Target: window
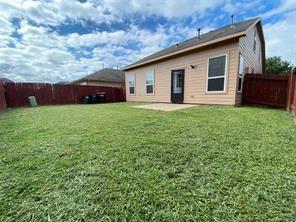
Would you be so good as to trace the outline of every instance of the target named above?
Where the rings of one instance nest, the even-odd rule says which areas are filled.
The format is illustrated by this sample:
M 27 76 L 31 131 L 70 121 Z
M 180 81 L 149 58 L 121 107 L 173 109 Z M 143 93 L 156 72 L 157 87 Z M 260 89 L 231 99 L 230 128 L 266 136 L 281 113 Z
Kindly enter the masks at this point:
M 238 92 L 242 92 L 243 77 L 244 71 L 244 59 L 241 53 L 240 56 L 239 61 L 239 65 L 238 80 Z
M 128 78 L 129 95 L 135 95 L 135 75 L 129 75 Z
M 147 72 L 146 75 L 146 94 L 153 94 L 154 92 L 154 72 L 155 71 L 151 70 Z
M 256 45 L 257 39 L 256 30 L 254 30 L 254 40 L 253 47 L 253 51 L 256 52 Z
M 212 58 L 209 58 L 208 63 L 208 71 L 207 88 L 207 92 L 223 92 L 225 91 L 226 79 L 226 64 L 227 56 L 225 55 L 216 57 Z

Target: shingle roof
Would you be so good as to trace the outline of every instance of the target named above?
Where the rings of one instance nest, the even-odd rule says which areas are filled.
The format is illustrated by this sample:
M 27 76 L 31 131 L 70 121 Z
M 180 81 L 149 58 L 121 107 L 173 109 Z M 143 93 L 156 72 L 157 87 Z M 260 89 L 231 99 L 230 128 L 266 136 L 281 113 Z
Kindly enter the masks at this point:
M 224 37 L 245 31 L 252 25 L 261 18 L 253 18 L 255 19 L 251 19 L 244 21 L 240 22 L 217 29 L 204 34 L 200 35 L 200 37 L 197 36 L 185 41 L 162 50 L 155 53 L 137 61 L 123 68 L 122 70 L 126 70 L 133 67 L 146 62 L 157 59 L 158 57 L 162 57 L 168 55 L 172 53 L 178 53 L 178 51 L 183 51 L 194 46 L 197 46 L 204 43 Z
M 105 68 L 101 70 L 89 75 L 75 81 L 73 82 L 88 81 L 98 81 L 115 82 L 124 82 L 125 80 L 124 72 L 120 70 L 116 69 L 109 68 Z
M 7 78 L 0 78 L 0 82 L 1 81 L 5 83 L 13 83 L 13 81 Z

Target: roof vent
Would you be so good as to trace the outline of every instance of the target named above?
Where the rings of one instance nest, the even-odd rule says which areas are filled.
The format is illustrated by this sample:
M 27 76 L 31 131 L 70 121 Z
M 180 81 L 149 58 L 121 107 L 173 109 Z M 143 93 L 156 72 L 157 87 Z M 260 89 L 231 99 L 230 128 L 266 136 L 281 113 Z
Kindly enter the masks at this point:
M 231 26 L 229 27 L 234 28 L 235 28 L 234 23 L 234 15 L 231 15 Z
M 175 43 L 175 48 L 177 49 L 179 45 L 178 42 L 176 45 Z
M 201 28 L 200 27 L 197 29 L 198 33 L 198 39 L 200 39 Z

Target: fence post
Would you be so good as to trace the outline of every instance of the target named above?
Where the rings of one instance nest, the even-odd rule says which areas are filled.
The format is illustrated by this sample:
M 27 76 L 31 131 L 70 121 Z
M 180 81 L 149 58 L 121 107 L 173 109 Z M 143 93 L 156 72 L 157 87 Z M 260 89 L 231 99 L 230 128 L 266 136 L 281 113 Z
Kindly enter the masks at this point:
M 296 68 L 295 66 L 293 72 L 292 70 L 293 80 L 293 91 L 290 93 L 292 93 L 291 98 L 291 110 L 295 118 L 296 121 Z
M 296 68 L 292 68 L 289 78 L 288 87 L 288 92 L 287 107 L 286 107 L 289 112 L 292 110 L 292 106 L 291 108 L 294 98 L 294 90 L 296 90 L 295 86 L 296 80 L 295 74 L 296 72 Z
M 6 98 L 4 85 L 2 81 L 0 81 L 0 111 L 4 110 L 8 107 L 7 106 Z
M 247 104 L 245 102 L 245 95 L 247 91 L 249 81 L 248 77 L 249 76 L 245 74 L 244 76 L 243 74 L 242 85 L 241 100 L 241 104 L 243 105 Z

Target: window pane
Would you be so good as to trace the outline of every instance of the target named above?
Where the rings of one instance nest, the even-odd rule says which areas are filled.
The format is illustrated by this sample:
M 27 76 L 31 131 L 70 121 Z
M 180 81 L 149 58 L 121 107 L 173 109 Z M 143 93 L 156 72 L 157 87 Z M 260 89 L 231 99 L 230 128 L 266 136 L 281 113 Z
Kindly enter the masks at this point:
M 153 81 L 151 80 L 147 80 L 146 83 L 146 85 L 153 85 Z
M 133 87 L 134 86 L 134 82 L 129 82 L 129 87 Z
M 173 84 L 173 92 L 176 93 L 182 93 L 183 77 L 182 72 L 175 71 L 173 74 L 174 81 L 173 82 L 174 86 Z
M 135 76 L 133 75 L 129 75 L 128 77 L 128 81 L 129 87 L 134 87 L 135 83 Z
M 244 70 L 244 59 L 242 55 L 240 53 L 239 67 L 239 74 L 243 74 Z
M 224 76 L 223 78 L 219 78 L 211 79 L 208 80 L 208 91 L 224 91 Z
M 154 72 L 155 71 L 151 70 L 147 72 L 146 73 L 146 92 L 147 94 L 152 93 L 153 93 L 154 77 Z
M 209 71 L 208 75 L 209 77 L 224 76 L 225 74 L 225 68 L 226 56 L 222 56 L 218 57 L 209 59 Z
M 153 81 L 154 79 L 154 72 L 151 70 L 152 71 L 148 71 L 146 74 L 146 81 Z
M 134 87 L 129 87 L 129 94 L 134 94 Z
M 153 85 L 147 85 L 146 88 L 146 92 L 149 93 L 153 93 Z

